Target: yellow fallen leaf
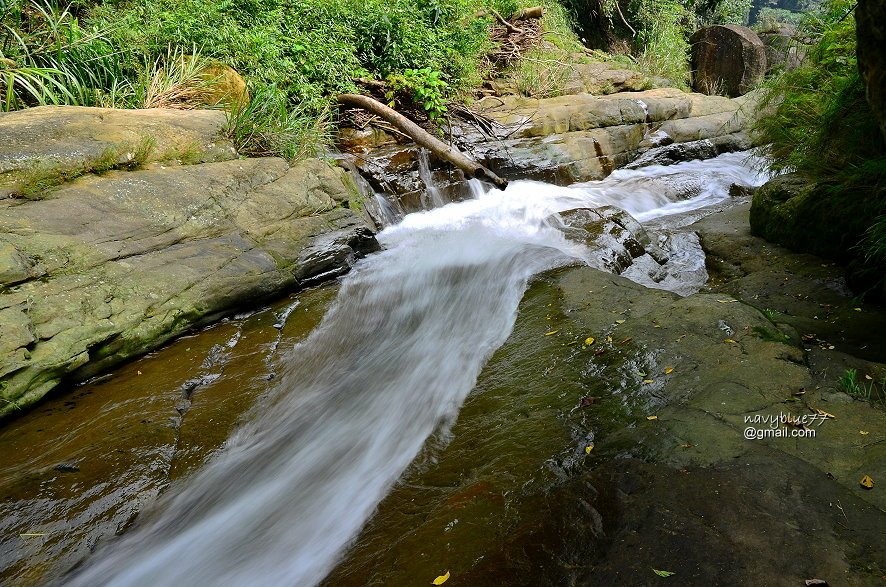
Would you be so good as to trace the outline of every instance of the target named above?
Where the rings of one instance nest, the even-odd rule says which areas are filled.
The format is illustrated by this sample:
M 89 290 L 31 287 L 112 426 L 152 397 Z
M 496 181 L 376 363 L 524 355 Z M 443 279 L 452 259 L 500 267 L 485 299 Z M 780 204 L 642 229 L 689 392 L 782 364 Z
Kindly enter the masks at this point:
M 643 382 L 645 384 L 653 384 L 654 382 L 654 380 L 650 379 L 644 379 Z
M 559 330 L 555 330 L 553 331 L 548 332 L 543 336 L 550 336 L 555 334 L 559 332 Z
M 860 485 L 866 489 L 872 489 L 874 486 L 874 482 L 873 480 L 870 476 L 866 475 L 860 480 Z
M 651 421 L 653 420 L 657 420 L 658 418 L 658 416 L 654 415 L 649 415 L 651 416 L 647 416 L 646 419 Z
M 869 432 L 864 430 L 860 430 L 859 433 L 861 435 L 865 436 L 869 434 Z
M 612 339 L 613 340 L 611 336 L 607 336 L 607 343 L 612 343 Z
M 667 375 L 672 373 L 674 370 L 674 368 L 670 367 L 668 367 L 664 369 L 664 373 Z
M 818 414 L 826 419 L 834 419 L 835 417 L 834 415 L 827 412 L 821 409 L 817 408 L 815 408 L 815 410 Z
M 735 344 L 736 342 L 735 340 L 728 338 L 723 340 L 723 342 L 729 344 Z
M 594 446 L 592 443 L 591 445 L 587 445 L 585 448 L 585 452 L 586 454 L 590 454 L 592 451 L 593 450 Z
M 448 571 L 443 575 L 441 575 L 434 579 L 432 583 L 434 585 L 441 585 L 447 581 L 450 577 L 450 572 Z
M 589 346 L 593 345 L 595 341 L 596 340 L 592 337 L 585 338 L 584 345 Z
M 866 374 L 865 373 L 864 378 L 867 380 L 873 380 L 873 379 L 870 375 Z
M 859 307 L 856 307 L 852 309 L 855 311 L 860 312 L 863 310 Z
M 739 300 L 731 299 L 724 299 L 722 300 L 716 300 L 720 303 L 726 304 L 727 303 L 733 303 L 738 301 Z
M 616 320 L 615 323 L 620 325 L 621 324 L 622 324 L 626 321 L 624 320 Z

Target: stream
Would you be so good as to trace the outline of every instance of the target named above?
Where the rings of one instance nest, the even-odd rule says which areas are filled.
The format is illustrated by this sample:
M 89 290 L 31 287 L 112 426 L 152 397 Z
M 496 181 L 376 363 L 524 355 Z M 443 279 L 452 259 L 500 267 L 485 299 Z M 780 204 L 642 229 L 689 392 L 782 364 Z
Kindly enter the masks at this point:
M 573 262 L 601 266 L 584 245 L 568 240 L 552 215 L 569 209 L 615 205 L 629 212 L 646 226 L 672 233 L 702 214 L 694 212 L 728 200 L 731 185 L 758 186 L 766 179 L 747 153 L 734 153 L 703 161 L 614 172 L 605 180 L 563 187 L 528 181 L 513 182 L 505 192 L 474 187 L 474 198 L 397 218 L 390 212 L 391 224 L 377 236 L 384 250 L 365 259 L 343 279 L 337 297 L 317 327 L 285 355 L 283 369 L 221 451 L 204 468 L 176 482 L 123 536 L 105 543 L 63 582 L 68 585 L 317 585 L 327 577 L 379 505 L 433 435 L 443 447 L 452 439 L 451 429 L 490 356 L 505 342 L 515 325 L 518 305 L 533 275 Z M 701 248 L 688 251 L 684 263 L 704 268 Z M 677 283 L 658 285 L 685 294 Z

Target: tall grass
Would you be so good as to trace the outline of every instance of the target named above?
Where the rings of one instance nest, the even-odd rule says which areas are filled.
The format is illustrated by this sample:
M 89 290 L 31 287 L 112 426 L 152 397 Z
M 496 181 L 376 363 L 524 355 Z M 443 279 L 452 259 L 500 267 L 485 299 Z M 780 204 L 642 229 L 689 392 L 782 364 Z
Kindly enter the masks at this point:
M 767 145 L 761 149 L 776 170 L 797 171 L 816 183 L 815 203 L 834 211 L 828 220 L 832 230 L 844 229 L 840 241 L 855 251 L 837 251 L 867 260 L 863 270 L 870 273 L 873 281 L 881 280 L 886 272 L 886 146 L 875 118 L 865 98 L 865 89 L 857 69 L 855 29 L 853 17 L 854 3 L 849 0 L 828 0 L 818 12 L 808 15 L 802 27 L 803 34 L 817 40 L 803 65 L 772 80 L 766 85 L 762 116 L 755 125 L 759 141 Z
M 136 91 L 136 100 L 144 108 L 164 108 L 189 109 L 202 107 L 209 103 L 213 95 L 214 79 L 206 77 L 206 72 L 210 65 L 210 61 L 202 56 L 196 48 L 186 51 L 182 48 L 168 47 L 166 53 L 158 56 L 152 60 L 146 60 Z
M 328 111 L 319 115 L 312 109 L 290 107 L 284 92 L 272 85 L 254 87 L 253 97 L 250 101 L 238 104 L 229 112 L 225 132 L 230 137 L 239 153 L 251 156 L 279 156 L 291 161 L 319 154 L 329 142 L 328 119 Z
M 633 13 L 635 18 L 644 25 L 639 30 L 638 39 L 642 52 L 637 60 L 641 70 L 651 75 L 664 77 L 683 88 L 688 87 L 689 75 L 689 47 L 688 36 L 695 27 L 695 14 L 677 0 L 642 0 L 637 2 Z
M 83 30 L 69 8 L 63 8 L 50 0 L 13 0 L 0 8 L 0 110 L 6 111 L 32 105 L 57 104 L 92 105 L 105 103 L 109 94 L 119 95 L 127 81 L 119 56 L 109 41 L 107 29 L 98 28 Z

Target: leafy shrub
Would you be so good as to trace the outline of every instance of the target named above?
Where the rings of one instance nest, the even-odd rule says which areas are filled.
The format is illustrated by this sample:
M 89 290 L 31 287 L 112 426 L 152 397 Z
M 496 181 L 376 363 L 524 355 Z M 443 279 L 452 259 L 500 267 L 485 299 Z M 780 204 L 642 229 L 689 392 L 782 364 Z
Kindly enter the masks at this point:
M 681 87 L 686 87 L 689 75 L 689 56 L 690 46 L 688 42 L 688 36 L 695 27 L 695 14 L 678 0 L 638 0 L 633 4 L 632 13 L 636 20 L 644 24 L 638 32 L 638 41 L 642 51 L 638 63 L 643 71 L 669 79 Z
M 423 109 L 431 121 L 440 122 L 447 110 L 445 95 L 449 84 L 443 79 L 444 73 L 428 68 L 417 69 L 407 69 L 401 74 L 392 74 L 388 76 L 386 81 L 391 89 L 385 94 L 390 106 L 395 107 L 397 94 L 403 92 L 407 93 L 412 101 Z

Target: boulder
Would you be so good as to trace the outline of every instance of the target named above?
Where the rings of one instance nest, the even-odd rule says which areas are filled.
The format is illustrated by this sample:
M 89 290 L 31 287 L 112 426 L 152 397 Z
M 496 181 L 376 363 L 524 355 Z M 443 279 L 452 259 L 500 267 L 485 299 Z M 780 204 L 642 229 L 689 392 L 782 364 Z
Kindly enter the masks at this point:
M 562 212 L 550 220 L 562 225 L 565 235 L 572 240 L 583 243 L 591 250 L 593 259 L 597 260 L 602 268 L 616 274 L 621 274 L 633 264 L 634 260 L 648 254 L 655 263 L 662 265 L 668 262 L 668 255 L 655 244 L 640 223 L 624 210 L 613 206 L 603 206 L 596 208 L 577 208 Z
M 583 94 L 543 99 L 509 96 L 481 100 L 473 107 L 491 122 L 485 133 L 465 121 L 453 126 L 452 133 L 458 144 L 487 166 L 512 179 L 528 178 L 563 184 L 602 179 L 614 170 L 628 164 L 652 146 L 709 139 L 715 142 L 718 153 L 751 147 L 750 142 L 743 133 L 754 94 L 732 99 L 726 97 L 689 94 L 673 88 L 661 88 L 639 92 L 626 92 L 603 96 Z
M 776 28 L 762 32 L 758 35 L 765 47 L 767 62 L 767 72 L 780 72 L 793 70 L 800 66 L 806 55 L 807 47 L 798 36 L 796 29 L 790 25 L 781 25 Z
M 745 94 L 761 81 L 767 70 L 766 48 L 756 33 L 746 27 L 735 25 L 716 25 L 698 30 L 691 37 L 691 65 L 693 73 L 693 89 L 706 94 L 720 94 L 735 97 Z
M 788 173 L 771 179 L 754 193 L 750 214 L 750 223 L 753 234 L 794 250 L 813 254 L 849 264 L 848 278 L 850 286 L 858 293 L 865 293 L 875 300 L 886 301 L 886 274 L 879 265 L 866 258 L 863 251 L 859 246 L 870 226 L 870 220 L 881 213 L 881 204 L 877 197 L 852 191 L 829 191 L 827 186 L 816 184 L 812 179 L 797 173 Z
M 886 0 L 860 0 L 855 11 L 857 27 L 857 51 L 859 70 L 865 82 L 868 101 L 875 115 L 879 121 L 884 138 L 886 138 L 886 53 L 884 49 L 886 45 Z
M 280 158 L 261 158 L 167 167 L 83 177 L 54 191 L 50 199 L 22 202 L 0 201 L 0 398 L 0 416 L 35 402 L 62 382 L 80 381 L 159 346 L 194 327 L 208 323 L 233 310 L 346 272 L 358 258 L 379 247 L 369 227 L 348 207 L 360 207 L 353 184 L 345 171 L 320 160 L 305 160 L 292 167 Z
M 237 104 L 249 102 L 249 94 L 245 80 L 237 71 L 228 65 L 220 62 L 213 62 L 203 69 L 201 77 L 209 83 L 210 87 L 205 98 L 206 106 L 221 106 L 229 109 Z

